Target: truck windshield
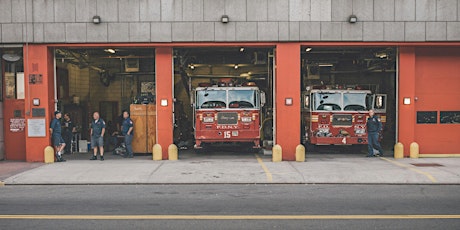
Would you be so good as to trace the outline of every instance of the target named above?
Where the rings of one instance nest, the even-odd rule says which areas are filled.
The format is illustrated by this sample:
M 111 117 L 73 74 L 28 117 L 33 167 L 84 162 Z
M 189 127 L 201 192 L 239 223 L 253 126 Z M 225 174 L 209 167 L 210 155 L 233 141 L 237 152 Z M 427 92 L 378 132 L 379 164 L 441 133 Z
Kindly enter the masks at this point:
M 255 108 L 257 104 L 256 90 L 229 90 L 228 93 L 229 108 Z
M 342 100 L 342 98 L 341 100 L 342 94 L 340 93 L 314 93 L 314 99 L 315 103 L 314 108 L 316 108 L 316 110 L 335 111 L 340 110 L 342 109 L 340 105 Z
M 343 96 L 343 109 L 346 111 L 365 111 L 367 107 L 366 104 L 366 100 L 367 94 L 365 93 L 344 93 Z
M 226 91 L 224 90 L 201 90 L 196 92 L 197 96 L 197 101 L 196 103 L 197 109 L 216 108 L 226 108 L 227 104 L 226 103 Z

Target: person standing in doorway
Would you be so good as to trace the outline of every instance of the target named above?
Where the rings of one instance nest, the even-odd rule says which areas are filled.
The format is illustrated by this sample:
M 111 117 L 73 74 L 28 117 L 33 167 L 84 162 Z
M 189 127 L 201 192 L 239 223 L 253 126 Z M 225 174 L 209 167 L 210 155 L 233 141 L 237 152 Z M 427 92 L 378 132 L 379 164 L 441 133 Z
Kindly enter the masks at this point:
M 105 123 L 103 119 L 100 116 L 98 112 L 94 112 L 93 115 L 93 119 L 94 119 L 91 124 L 91 146 L 93 149 L 93 157 L 89 160 L 97 160 L 97 152 L 99 148 L 100 156 L 100 160 L 103 161 L 104 159 L 104 142 L 103 138 L 105 131 Z
M 55 154 L 57 163 L 58 162 L 65 162 L 66 160 L 62 158 L 62 154 L 63 150 L 66 145 L 65 142 L 62 137 L 61 132 L 61 124 L 60 120 L 62 115 L 60 111 L 58 110 L 54 112 L 55 118 L 51 121 L 50 126 L 50 132 L 52 139 L 53 145 L 55 149 Z
M 126 110 L 124 110 L 123 113 L 122 132 L 123 137 L 124 135 L 124 140 L 126 147 L 127 152 L 126 153 L 124 156 L 124 157 L 133 158 L 132 142 L 133 136 L 133 121 L 131 120 L 129 112 Z
M 64 116 L 63 126 L 62 124 L 63 131 L 62 136 L 65 142 L 65 147 L 64 151 L 66 154 L 70 154 L 72 153 L 71 144 L 73 136 L 73 134 L 76 130 L 75 131 L 75 127 L 72 121 L 69 113 L 65 113 Z
M 369 117 L 366 124 L 368 136 L 368 153 L 367 157 L 373 157 L 374 155 L 374 149 L 376 149 L 379 151 L 379 155 L 383 157 L 384 153 L 383 150 L 380 144 L 378 139 L 379 137 L 379 133 L 382 129 L 382 124 L 380 120 L 375 114 L 374 110 L 370 109 L 372 110 L 369 110 Z

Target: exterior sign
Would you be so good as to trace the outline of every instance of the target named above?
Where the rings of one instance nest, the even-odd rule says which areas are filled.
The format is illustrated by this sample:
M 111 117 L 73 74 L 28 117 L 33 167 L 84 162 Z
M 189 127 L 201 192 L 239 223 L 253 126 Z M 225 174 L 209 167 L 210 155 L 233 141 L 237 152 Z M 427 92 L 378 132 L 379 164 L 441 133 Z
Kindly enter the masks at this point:
M 28 137 L 46 137 L 46 127 L 45 120 L 44 118 L 42 119 L 29 119 L 27 120 L 28 128 Z
M 25 119 L 23 118 L 11 118 L 10 121 L 10 131 L 13 132 L 23 132 L 25 127 Z

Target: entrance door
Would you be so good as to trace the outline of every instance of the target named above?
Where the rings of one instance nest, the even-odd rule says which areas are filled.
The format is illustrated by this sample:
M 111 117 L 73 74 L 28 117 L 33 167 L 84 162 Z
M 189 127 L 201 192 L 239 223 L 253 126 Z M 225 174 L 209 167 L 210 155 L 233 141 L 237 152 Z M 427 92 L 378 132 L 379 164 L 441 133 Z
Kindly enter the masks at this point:
M 4 117 L 4 130 L 5 152 L 5 159 L 10 160 L 15 160 L 26 161 L 26 155 L 25 133 L 24 88 L 24 73 L 20 72 L 16 72 L 15 63 L 8 63 L 4 62 L 5 69 L 3 73 L 4 79 L 3 83 L 4 87 L 3 92 L 4 92 L 3 97 L 4 101 L 3 105 Z
M 451 154 L 460 153 L 460 131 L 460 99 L 460 92 L 458 88 L 460 85 L 460 49 L 444 48 L 419 48 L 416 52 L 416 60 L 415 105 L 417 116 L 417 122 L 415 128 L 415 141 L 420 145 L 420 154 Z

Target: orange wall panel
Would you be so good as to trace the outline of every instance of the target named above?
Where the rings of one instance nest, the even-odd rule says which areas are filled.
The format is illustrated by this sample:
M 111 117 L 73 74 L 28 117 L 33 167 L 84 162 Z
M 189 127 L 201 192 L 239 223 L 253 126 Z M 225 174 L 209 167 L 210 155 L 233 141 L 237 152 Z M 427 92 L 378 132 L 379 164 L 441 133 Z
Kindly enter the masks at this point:
M 283 153 L 282 160 L 295 161 L 295 149 L 300 143 L 300 79 L 301 71 L 300 60 L 300 54 L 301 48 L 299 44 L 294 44 L 282 43 L 276 46 L 276 72 L 275 76 L 276 85 L 275 93 L 276 91 L 276 144 L 281 145 Z M 285 105 L 285 98 L 292 98 L 293 102 L 293 105 Z
M 173 81 L 173 58 L 172 47 L 161 47 L 156 49 L 156 65 L 155 69 L 156 75 L 156 91 L 157 113 L 157 143 L 161 145 L 163 154 L 163 159 L 168 159 L 168 149 L 169 145 L 173 143 Z M 167 100 L 167 106 L 161 106 L 160 104 L 161 100 Z
M 31 162 L 44 161 L 44 148 L 51 145 L 49 130 L 49 124 L 54 112 L 54 86 L 53 55 L 46 45 L 29 45 L 24 47 L 25 60 L 24 62 L 26 95 L 25 102 L 26 119 L 32 118 L 32 108 L 45 108 L 45 117 L 33 117 L 36 118 L 45 118 L 46 137 L 28 137 L 28 131 L 26 127 L 26 161 Z M 42 74 L 42 79 L 41 83 L 31 84 L 28 80 L 30 74 Z M 32 106 L 32 98 L 36 98 L 40 99 L 40 106 Z
M 404 146 L 404 155 L 409 157 L 409 150 L 410 144 L 414 141 L 415 129 L 415 109 L 414 105 L 415 85 L 415 48 L 411 47 L 401 47 L 399 51 L 400 51 L 399 62 L 399 94 L 398 103 L 399 107 L 398 114 L 398 142 L 401 142 Z M 402 99 L 406 97 L 410 97 L 412 102 L 410 105 L 404 105 Z

